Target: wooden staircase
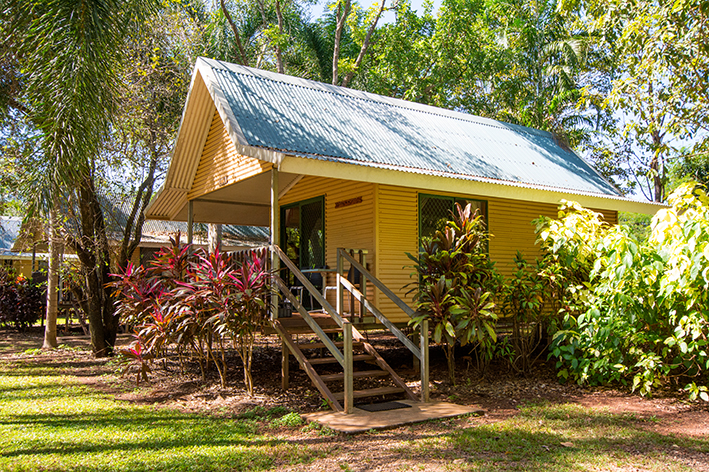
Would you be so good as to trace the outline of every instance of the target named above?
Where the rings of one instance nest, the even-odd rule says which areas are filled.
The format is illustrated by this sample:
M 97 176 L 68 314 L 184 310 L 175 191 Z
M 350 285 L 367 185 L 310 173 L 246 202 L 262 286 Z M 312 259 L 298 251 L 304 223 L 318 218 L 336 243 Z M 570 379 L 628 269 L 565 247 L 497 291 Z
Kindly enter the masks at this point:
M 325 313 L 318 319 L 305 309 L 282 279 L 274 272 L 273 279 L 275 287 L 294 307 L 300 322 L 298 326 L 288 322 L 289 318 L 280 319 L 276 316 L 271 317 L 271 326 L 281 339 L 283 344 L 282 372 L 284 389 L 288 388 L 289 353 L 293 355 L 326 401 L 333 410 L 353 413 L 354 399 L 403 395 L 414 401 L 419 400 L 406 384 L 367 341 L 343 314 L 343 294 L 346 289 L 362 305 L 362 310 L 370 313 L 420 360 L 421 374 L 421 402 L 428 402 L 428 322 L 422 321 L 419 333 L 421 343 L 418 347 L 395 326 L 356 288 L 343 275 L 343 263 L 347 261 L 362 274 L 364 288 L 368 280 L 383 294 L 387 296 L 411 318 L 415 313 L 400 299 L 343 249 L 337 249 L 337 310 L 332 306 L 282 251 L 278 246 L 270 245 L 272 267 L 277 268 L 280 262 L 286 266 L 308 292 L 322 307 Z M 299 344 L 293 335 L 307 333 L 315 335 L 319 341 Z M 331 337 L 334 333 L 342 337 L 342 342 L 334 342 Z M 278 296 L 274 293 L 271 305 L 277 306 Z M 388 378 L 389 386 L 381 386 L 382 378 Z M 375 383 L 379 386 L 372 388 L 366 384 Z M 330 355 L 317 357 L 317 353 L 325 353 Z M 355 390 L 355 380 L 359 386 Z
M 298 343 L 294 340 L 293 334 L 277 319 L 272 322 L 274 328 L 281 338 L 285 346 L 297 360 L 301 369 L 305 371 L 315 386 L 332 409 L 338 411 L 346 411 L 341 402 L 345 399 L 345 372 L 329 373 L 320 373 L 314 366 L 323 366 L 331 370 L 341 368 L 338 360 L 327 351 L 325 343 L 319 342 Z M 417 397 L 405 383 L 377 352 L 373 346 L 358 336 L 357 340 L 352 342 L 352 355 L 353 369 L 351 375 L 361 385 L 377 379 L 380 384 L 383 378 L 388 378 L 391 385 L 372 388 L 353 389 L 352 393 L 353 399 L 370 399 L 395 395 L 405 395 L 409 400 L 418 401 Z M 287 386 L 287 367 L 283 372 L 285 388 Z M 344 348 L 344 342 L 335 342 L 335 346 Z M 343 330 L 327 330 L 333 333 L 342 334 Z M 285 351 L 284 366 L 288 363 L 288 355 Z M 373 365 L 379 369 L 371 369 Z M 319 353 L 325 355 L 318 357 Z

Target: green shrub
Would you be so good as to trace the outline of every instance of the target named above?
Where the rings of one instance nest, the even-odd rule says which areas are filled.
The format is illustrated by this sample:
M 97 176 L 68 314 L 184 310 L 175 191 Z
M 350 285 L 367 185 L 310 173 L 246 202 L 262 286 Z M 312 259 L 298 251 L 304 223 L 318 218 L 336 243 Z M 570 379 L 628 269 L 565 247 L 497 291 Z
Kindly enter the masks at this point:
M 0 325 L 12 326 L 19 330 L 25 330 L 37 322 L 44 313 L 46 300 L 44 287 L 36 284 L 20 275 L 18 277 L 12 272 L 0 267 Z
M 304 422 L 300 415 L 294 412 L 290 412 L 282 416 L 271 421 L 272 426 L 279 426 L 294 427 L 303 426 Z
M 525 374 L 529 373 L 533 364 L 541 357 L 546 355 L 551 336 L 559 327 L 558 319 L 560 292 L 564 288 L 565 279 L 558 267 L 546 258 L 531 267 L 518 250 L 514 260 L 517 269 L 511 277 L 506 278 L 498 295 L 498 303 L 505 319 L 511 321 L 511 334 L 506 340 L 509 344 L 505 353 L 504 348 L 496 349 L 515 371 Z
M 707 354 L 707 338 L 709 331 L 709 202 L 704 189 L 691 183 L 678 188 L 669 198 L 671 208 L 658 211 L 652 220 L 650 239 L 641 242 L 624 226 L 609 227 L 603 224 L 599 215 L 571 203 L 564 203 L 559 220 L 540 221 L 539 232 L 545 250 L 565 269 L 578 275 L 588 271 L 588 282 L 579 277 L 578 284 L 568 284 L 565 304 L 573 308 L 565 311 L 565 327 L 556 334 L 551 354 L 557 358 L 560 377 L 569 377 L 580 383 L 604 383 L 615 380 L 628 382 L 642 394 L 649 394 L 656 387 L 687 378 L 684 388 L 692 399 L 698 397 L 709 400 L 706 387 L 709 358 Z

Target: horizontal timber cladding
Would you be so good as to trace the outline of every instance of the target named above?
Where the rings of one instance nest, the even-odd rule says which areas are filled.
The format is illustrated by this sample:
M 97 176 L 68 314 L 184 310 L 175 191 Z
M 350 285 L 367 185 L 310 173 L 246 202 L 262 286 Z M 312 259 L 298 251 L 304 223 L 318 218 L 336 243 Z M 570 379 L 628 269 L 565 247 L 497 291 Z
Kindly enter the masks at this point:
M 378 232 L 377 236 L 378 254 L 377 277 L 412 308 L 414 308 L 412 297 L 405 295 L 411 287 L 404 287 L 416 279 L 409 276 L 413 271 L 412 262 L 405 254 L 409 253 L 415 255 L 418 249 L 418 194 L 416 189 L 386 185 L 378 185 L 378 209 L 377 220 Z M 381 310 L 391 321 L 404 323 L 409 321 L 409 317 L 403 312 L 387 297 L 380 295 L 378 302 Z
M 207 139 L 201 155 L 199 165 L 196 172 L 194 181 L 187 197 L 191 200 L 218 189 L 261 173 L 271 169 L 272 164 L 238 154 L 217 111 L 215 110 Z
M 279 205 L 283 206 L 321 196 L 325 198 L 325 254 L 326 266 L 330 269 L 336 269 L 336 252 L 339 247 L 368 250 L 367 259 L 368 269 L 376 275 L 374 231 L 375 207 L 374 200 L 375 184 L 309 176 L 305 176 L 279 200 Z M 367 297 L 376 304 L 376 296 L 372 285 L 368 283 Z M 334 307 L 336 299 L 335 290 L 328 290 L 327 299 Z M 328 274 L 325 282 L 326 286 L 335 286 L 335 274 Z M 345 296 L 345 310 L 349 311 L 349 297 Z M 349 269 L 349 264 L 345 263 L 345 270 Z
M 488 253 L 502 275 L 511 276 L 514 270 L 513 258 L 518 250 L 522 252 L 527 260 L 532 263 L 539 255 L 539 246 L 535 244 L 536 238 L 535 227 L 530 223 L 541 215 L 557 218 L 557 205 L 551 204 L 488 197 L 476 195 L 422 191 L 412 188 L 384 185 L 379 185 L 377 207 L 377 277 L 409 304 L 413 309 L 414 305 L 411 296 L 405 296 L 409 288 L 405 286 L 414 281 L 412 263 L 405 253 L 416 254 L 418 247 L 418 193 L 441 195 L 487 201 L 489 230 L 491 234 Z M 381 311 L 394 322 L 406 322 L 409 318 L 384 296 L 378 300 Z M 617 212 L 608 210 L 595 210 L 601 213 L 609 224 L 617 224 Z
M 553 218 L 558 218 L 558 205 L 505 199 L 491 198 L 488 202 L 488 209 L 489 229 L 491 236 L 489 246 L 489 251 L 491 259 L 496 262 L 496 267 L 501 274 L 507 277 L 511 276 L 515 270 L 514 259 L 517 251 L 521 251 L 527 261 L 533 264 L 536 258 L 540 257 L 540 247 L 536 242 L 537 236 L 532 221 L 540 216 L 545 216 Z M 617 211 L 605 210 L 595 210 L 602 214 L 605 220 L 610 224 L 617 224 Z
M 32 261 L 25 259 L 19 260 L 21 259 L 12 260 L 12 267 L 16 272 L 18 274 L 23 276 L 28 279 L 32 278 Z M 8 260 L 2 260 L 4 264 Z M 36 260 L 39 262 L 39 259 Z

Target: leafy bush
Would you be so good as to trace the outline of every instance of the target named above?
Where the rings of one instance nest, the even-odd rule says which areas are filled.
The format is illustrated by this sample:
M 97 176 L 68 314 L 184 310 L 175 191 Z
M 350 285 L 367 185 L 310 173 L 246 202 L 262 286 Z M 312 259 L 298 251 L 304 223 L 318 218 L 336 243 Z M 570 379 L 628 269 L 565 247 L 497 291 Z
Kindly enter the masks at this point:
M 576 308 L 565 311 L 565 328 L 557 333 L 552 353 L 558 360 L 559 376 L 572 378 L 580 383 L 604 383 L 615 380 L 632 382 L 632 388 L 646 394 L 668 382 L 689 379 L 684 388 L 692 399 L 698 397 L 709 400 L 706 387 L 709 364 L 707 353 L 707 338 L 709 331 L 709 202 L 704 189 L 692 184 L 686 184 L 677 189 L 669 198 L 671 208 L 658 211 L 652 220 L 650 238 L 643 241 L 638 240 L 626 226 L 606 226 L 599 215 L 570 203 L 563 205 L 560 220 L 540 221 L 539 232 L 545 250 L 569 271 L 582 274 L 588 270 L 588 281 L 567 286 L 567 305 Z
M 413 261 L 418 281 L 412 284 L 418 315 L 411 322 L 415 329 L 424 320 L 430 320 L 434 341 L 445 345 L 450 381 L 455 384 L 455 366 L 454 351 L 457 340 L 463 345 L 476 342 L 484 351 L 489 351 L 496 338 L 494 304 L 491 300 L 491 294 L 499 285 L 499 277 L 486 253 L 486 237 L 480 216 L 472 212 L 470 204 L 464 208 L 456 202 L 456 210 L 451 221 L 441 231 L 437 231 L 430 241 L 424 241 L 418 258 L 408 254 Z
M 13 326 L 19 330 L 25 330 L 39 320 L 44 313 L 46 300 L 43 286 L 35 284 L 21 276 L 15 276 L 13 272 L 0 267 L 0 324 L 6 326 Z
M 536 266 L 530 266 L 518 250 L 514 260 L 517 270 L 511 277 L 505 280 L 498 297 L 502 313 L 512 324 L 511 336 L 509 336 L 510 352 L 506 358 L 515 371 L 525 374 L 529 373 L 533 364 L 542 356 L 546 354 L 552 334 L 558 329 L 558 312 L 560 308 L 560 292 L 566 279 L 556 265 L 552 264 L 546 259 L 537 262 Z
M 214 365 L 218 371 L 222 385 L 226 382 L 226 349 L 229 341 L 235 346 L 244 366 L 244 379 L 249 394 L 254 393 L 251 375 L 251 363 L 255 333 L 266 320 L 266 302 L 269 291 L 269 274 L 258 258 L 239 264 L 229 256 L 219 251 L 191 256 L 189 247 L 180 245 L 179 239 L 173 239 L 170 247 L 161 250 L 148 268 L 130 264 L 114 284 L 118 292 L 117 313 L 126 322 L 135 327 L 136 339 L 128 348 L 120 352 L 134 371 L 138 380 L 147 378 L 151 362 L 164 354 L 169 344 L 175 343 L 182 362 L 186 353 L 190 353 L 199 363 L 204 380 L 209 365 Z

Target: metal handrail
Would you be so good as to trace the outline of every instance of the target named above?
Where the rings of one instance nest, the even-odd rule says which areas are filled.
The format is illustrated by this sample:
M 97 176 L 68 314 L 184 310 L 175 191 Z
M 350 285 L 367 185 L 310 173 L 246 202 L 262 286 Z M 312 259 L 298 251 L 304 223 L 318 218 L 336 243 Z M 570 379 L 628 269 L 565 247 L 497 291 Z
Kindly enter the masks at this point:
M 363 286 L 369 281 L 400 308 L 412 319 L 417 313 L 380 281 L 370 273 L 343 248 L 337 248 L 337 275 L 338 309 L 342 309 L 342 286 L 346 289 L 361 303 L 391 332 L 419 359 L 421 370 L 421 395 L 423 403 L 429 401 L 429 382 L 428 369 L 429 365 L 428 350 L 428 320 L 423 320 L 420 326 L 420 347 L 416 347 L 414 343 L 373 305 L 369 302 L 364 294 L 355 288 L 353 284 L 343 276 L 343 259 L 348 261 L 353 267 L 361 273 Z
M 345 365 L 345 356 L 337 347 L 292 293 L 282 279 L 278 276 L 274 274 L 273 279 L 281 292 L 293 305 L 297 310 L 304 320 L 320 339 L 324 345 L 332 354 L 339 363 L 344 367 Z

